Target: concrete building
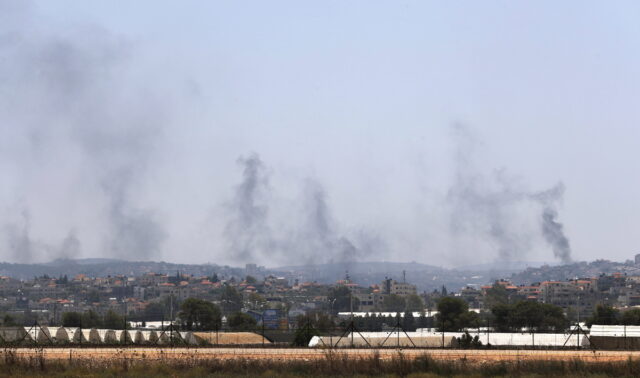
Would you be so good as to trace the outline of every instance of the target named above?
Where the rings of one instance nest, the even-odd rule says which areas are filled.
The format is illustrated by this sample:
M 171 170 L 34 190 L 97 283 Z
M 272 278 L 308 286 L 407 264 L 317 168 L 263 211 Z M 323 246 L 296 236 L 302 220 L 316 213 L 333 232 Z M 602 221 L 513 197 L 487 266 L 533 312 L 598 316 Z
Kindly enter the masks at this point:
M 383 280 L 381 286 L 382 294 L 393 294 L 401 296 L 405 296 L 413 294 L 417 294 L 417 289 L 415 285 L 409 284 L 404 282 L 402 283 L 386 278 L 388 279 Z

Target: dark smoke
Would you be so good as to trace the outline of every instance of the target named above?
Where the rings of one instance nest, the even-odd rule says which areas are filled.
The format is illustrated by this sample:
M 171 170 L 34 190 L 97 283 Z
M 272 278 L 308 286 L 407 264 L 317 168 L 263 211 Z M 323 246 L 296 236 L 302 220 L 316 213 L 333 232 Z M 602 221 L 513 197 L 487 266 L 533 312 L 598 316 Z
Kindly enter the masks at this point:
M 9 18 L 22 20 L 0 25 L 0 79 L 6 87 L 0 107 L 0 124 L 5 137 L 24 141 L 24 157 L 46 161 L 58 158 L 57 153 L 77 153 L 81 155 L 77 176 L 85 187 L 101 189 L 106 208 L 100 215 L 106 226 L 103 254 L 126 259 L 150 259 L 159 257 L 166 234 L 155 212 L 137 206 L 137 193 L 158 143 L 167 115 L 162 105 L 157 103 L 141 85 L 140 89 L 127 77 L 130 59 L 135 55 L 129 45 L 116 36 L 98 27 L 85 27 L 82 32 L 69 35 L 57 33 L 37 33 L 33 27 L 32 10 L 27 6 L 14 7 L 15 2 L 0 2 L 0 7 L 12 12 Z M 28 225 L 23 227 L 7 225 L 7 236 L 15 257 L 28 262 L 37 257 L 29 238 Z M 79 249 L 67 248 L 66 252 L 46 247 L 47 254 L 78 257 Z M 103 210 L 97 205 L 91 211 L 96 213 Z
M 336 229 L 337 227 L 331 213 L 328 203 L 327 194 L 325 189 L 318 180 L 307 179 L 305 182 L 305 198 L 303 210 L 305 214 L 304 228 L 301 233 L 303 237 L 298 244 L 297 249 L 307 251 L 307 260 L 311 262 L 324 262 L 331 261 L 344 263 L 354 261 L 359 258 L 363 251 L 354 245 L 350 238 L 340 234 Z
M 230 217 L 225 229 L 225 234 L 233 258 L 246 262 L 258 259 L 266 252 L 268 247 L 273 245 L 273 239 L 267 222 L 268 211 L 267 198 L 269 187 L 269 178 L 264 165 L 258 155 L 254 153 L 247 158 L 240 157 L 237 162 L 242 168 L 242 182 L 236 187 L 234 199 L 229 207 Z M 273 250 L 269 253 L 277 252 Z
M 556 203 L 562 200 L 564 192 L 564 185 L 561 183 L 546 191 L 538 193 L 532 196 L 533 199 L 539 202 L 542 207 L 542 230 L 544 238 L 552 248 L 554 255 L 564 263 L 569 263 L 572 261 L 570 243 L 564 232 L 564 225 L 557 220 L 559 216 L 556 207 Z
M 78 258 L 81 254 L 81 243 L 77 236 L 75 231 L 72 229 L 62 242 L 55 256 L 51 256 L 52 259 L 63 259 L 65 260 Z
M 268 171 L 265 165 L 258 155 L 254 153 L 247 157 L 239 157 L 238 162 L 242 169 L 242 179 L 235 189 L 233 200 L 227 206 L 229 218 L 224 233 L 231 256 L 234 260 L 241 262 L 266 262 L 270 264 L 302 264 L 331 262 L 342 263 L 354 261 L 367 252 L 370 245 L 375 239 L 362 232 L 358 236 L 366 248 L 360 248 L 348 237 L 339 231 L 336 223 L 332 216 L 325 188 L 316 180 L 307 179 L 302 182 L 303 197 L 299 206 L 288 207 L 283 204 L 288 201 L 278 201 L 274 190 L 270 187 Z
M 162 243 L 166 237 L 164 230 L 155 220 L 150 210 L 138 209 L 132 205 L 126 190 L 131 187 L 131 177 L 127 174 L 113 175 L 111 179 L 103 185 L 103 189 L 108 198 L 109 208 L 110 242 L 109 248 L 115 256 L 123 258 L 150 259 L 160 254 Z
M 451 206 L 451 230 L 456 238 L 467 234 L 486 235 L 497 250 L 497 257 L 503 261 L 515 261 L 525 258 L 532 248 L 531 241 L 540 232 L 521 225 L 528 218 L 533 216 L 528 208 L 533 204 L 541 207 L 542 215 L 542 236 L 552 248 L 555 257 L 565 263 L 571 261 L 571 252 L 568 239 L 564 234 L 562 224 L 557 221 L 558 215 L 556 204 L 562 197 L 564 186 L 560 183 L 547 191 L 532 193 L 520 187 L 516 179 L 507 176 L 504 170 L 496 171 L 493 176 L 486 176 L 474 167 L 475 150 L 479 144 L 469 129 L 461 125 L 454 125 L 454 138 L 456 142 L 456 172 L 454 184 L 449 190 L 448 199 Z
M 564 263 L 571 263 L 571 251 L 568 238 L 564 234 L 563 225 L 557 221 L 558 215 L 557 211 L 552 208 L 545 208 L 542 215 L 543 225 L 542 229 L 546 240 L 552 247 L 555 256 L 560 259 Z
M 10 223 L 5 226 L 5 232 L 7 239 L 9 250 L 15 261 L 22 262 L 31 262 L 36 253 L 35 248 L 35 244 L 32 240 L 30 234 L 30 216 L 28 210 L 23 210 L 21 214 L 21 222 L 14 223 Z

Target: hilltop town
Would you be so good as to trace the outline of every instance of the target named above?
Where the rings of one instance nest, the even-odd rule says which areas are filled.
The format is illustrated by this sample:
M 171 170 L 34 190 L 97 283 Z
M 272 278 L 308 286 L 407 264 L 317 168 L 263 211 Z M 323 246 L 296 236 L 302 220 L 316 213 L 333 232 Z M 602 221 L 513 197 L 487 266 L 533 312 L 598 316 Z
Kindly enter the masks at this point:
M 569 320 L 583 320 L 591 316 L 596 305 L 608 305 L 623 311 L 640 305 L 640 254 L 633 263 L 621 264 L 599 261 L 566 266 L 529 269 L 506 278 L 488 279 L 482 284 L 470 284 L 458 286 L 442 286 L 429 290 L 421 289 L 404 274 L 397 276 L 390 275 L 375 283 L 363 282 L 345 272 L 343 277 L 332 282 L 304 280 L 290 275 L 275 275 L 270 270 L 248 263 L 244 269 L 226 267 L 210 274 L 195 274 L 177 270 L 173 273 L 149 272 L 136 275 L 120 274 L 97 276 L 80 273 L 73 276 L 43 274 L 30 279 L 19 279 L 6 274 L 0 277 L 0 308 L 5 324 L 29 324 L 35 323 L 58 325 L 64 323 L 64 313 L 90 314 L 99 319 L 111 318 L 140 322 L 171 321 L 177 318 L 182 303 L 190 298 L 196 298 L 218 305 L 224 315 L 243 313 L 250 315 L 258 323 L 266 322 L 266 314 L 278 320 L 270 326 L 281 328 L 295 322 L 296 317 L 316 313 L 324 313 L 333 316 L 352 311 L 361 314 L 386 312 L 391 313 L 415 312 L 432 316 L 439 300 L 444 297 L 457 297 L 464 300 L 471 309 L 481 314 L 488 313 L 498 304 L 511 304 L 526 300 L 560 307 Z M 567 272 L 587 273 L 567 278 Z M 524 282 L 525 277 L 544 278 Z M 620 268 L 617 272 L 608 273 L 610 268 Z

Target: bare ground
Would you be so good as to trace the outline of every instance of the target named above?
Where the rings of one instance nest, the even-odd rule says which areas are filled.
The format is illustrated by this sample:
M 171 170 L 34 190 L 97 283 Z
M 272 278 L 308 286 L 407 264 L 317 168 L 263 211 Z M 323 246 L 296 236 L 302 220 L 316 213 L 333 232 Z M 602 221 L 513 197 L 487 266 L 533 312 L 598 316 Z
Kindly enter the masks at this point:
M 333 356 L 341 358 L 356 359 L 369 358 L 377 352 L 380 359 L 390 359 L 400 357 L 411 359 L 427 356 L 434 360 L 447 361 L 461 361 L 480 364 L 523 361 L 558 361 L 579 360 L 585 362 L 623 362 L 631 360 L 640 360 L 640 351 L 585 351 L 553 350 L 547 351 L 533 350 L 434 350 L 406 349 L 402 350 L 390 349 L 345 349 L 337 350 L 276 348 L 111 348 L 10 348 L 0 350 L 0 359 L 4 359 L 17 357 L 22 359 L 41 358 L 48 360 L 102 361 L 127 360 L 133 362 L 137 360 L 155 361 L 215 359 L 224 360 L 241 359 L 245 360 L 300 361 L 309 361 Z

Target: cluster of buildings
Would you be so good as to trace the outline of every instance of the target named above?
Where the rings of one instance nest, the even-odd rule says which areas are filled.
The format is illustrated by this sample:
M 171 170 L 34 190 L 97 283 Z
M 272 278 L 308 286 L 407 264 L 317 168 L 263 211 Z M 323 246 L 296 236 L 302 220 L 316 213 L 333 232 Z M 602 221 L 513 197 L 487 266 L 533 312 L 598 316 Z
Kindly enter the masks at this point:
M 353 310 L 362 313 L 401 311 L 410 310 L 431 313 L 435 310 L 438 299 L 444 296 L 457 296 L 468 302 L 470 309 L 489 310 L 498 296 L 510 303 L 525 300 L 556 305 L 564 309 L 570 319 L 584 319 L 590 315 L 597 304 L 605 304 L 621 308 L 640 306 L 640 276 L 617 273 L 595 277 L 555 281 L 550 280 L 524 285 L 517 285 L 508 280 L 498 280 L 493 285 L 465 287 L 453 294 L 445 289 L 419 293 L 416 286 L 405 281 L 387 278 L 376 284 L 361 286 L 346 277 L 332 284 L 309 282 L 266 274 L 263 267 L 248 263 L 242 275 L 219 277 L 215 274 L 204 276 L 181 274 L 147 273 L 137 276 L 123 276 L 92 277 L 82 274 L 71 277 L 36 277 L 30 280 L 20 280 L 0 275 L 0 313 L 22 319 L 37 320 L 45 324 L 60 324 L 64 312 L 93 312 L 102 317 L 110 311 L 133 320 L 173 320 L 179 311 L 179 304 L 187 298 L 198 298 L 218 304 L 225 312 L 241 310 L 250 314 L 260 321 L 269 321 L 283 328 L 282 318 L 290 320 L 299 315 L 315 311 L 335 313 Z M 351 308 L 345 308 L 344 302 L 331 297 L 332 290 L 338 287 L 347 287 Z M 423 308 L 415 309 L 416 302 Z M 341 309 L 333 306 L 340 302 Z
M 526 300 L 555 305 L 564 309 L 566 314 L 571 318 L 585 319 L 591 315 L 597 304 L 607 305 L 623 309 L 640 305 L 640 276 L 631 276 L 621 273 L 614 273 L 610 275 L 601 274 L 599 277 L 580 278 L 558 281 L 545 281 L 524 285 L 515 285 L 511 281 L 503 279 L 497 281 L 492 285 L 486 285 L 479 288 L 465 287 L 456 294 L 467 301 L 471 307 L 489 310 L 492 303 L 491 293 L 502 292 L 508 302 L 512 303 L 521 300 Z
M 187 298 L 197 298 L 217 303 L 224 312 L 243 310 L 261 321 L 264 313 L 273 318 L 275 309 L 276 317 L 292 319 L 299 315 L 314 311 L 334 312 L 329 297 L 332 288 L 342 285 L 348 287 L 351 297 L 361 311 L 383 310 L 384 298 L 391 295 L 405 296 L 417 293 L 417 286 L 389 279 L 369 287 L 361 287 L 347 279 L 328 285 L 269 275 L 262 275 L 263 269 L 248 263 L 244 277 L 195 276 L 180 273 L 172 274 L 150 273 L 132 277 L 121 275 L 102 277 L 92 277 L 82 274 L 71 277 L 51 277 L 46 275 L 29 280 L 20 280 L 0 275 L 0 313 L 8 314 L 24 323 L 29 323 L 36 320 L 44 324 L 60 325 L 64 313 L 69 312 L 85 313 L 91 311 L 101 317 L 112 311 L 131 320 L 167 320 L 175 318 L 179 310 L 179 304 Z M 278 319 L 278 328 L 283 323 Z

